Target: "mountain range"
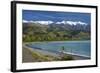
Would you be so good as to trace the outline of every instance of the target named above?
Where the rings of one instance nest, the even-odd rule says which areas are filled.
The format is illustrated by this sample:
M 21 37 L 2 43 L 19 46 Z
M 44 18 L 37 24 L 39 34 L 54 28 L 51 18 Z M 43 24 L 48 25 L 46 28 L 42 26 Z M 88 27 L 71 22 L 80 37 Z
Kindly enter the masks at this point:
M 66 20 L 56 22 L 54 21 L 31 21 L 23 20 L 23 23 L 37 23 L 46 25 L 53 24 L 63 24 L 76 25 L 78 24 L 83 25 L 89 25 L 87 23 L 80 21 L 64 21 Z
M 78 21 L 61 21 L 57 22 L 49 21 L 23 21 L 23 36 L 24 34 L 23 39 L 23 41 L 27 42 L 34 41 L 55 41 L 59 40 L 57 41 L 66 40 L 90 40 L 90 36 L 91 32 L 90 33 L 91 28 L 90 24 L 84 23 L 86 22 Z
M 46 29 L 45 25 L 46 27 L 47 25 L 48 29 L 55 28 L 53 29 L 64 30 L 74 30 L 83 31 L 90 32 L 90 24 L 84 23 L 86 22 L 78 21 L 63 21 L 65 20 L 56 22 L 52 21 L 29 21 L 23 20 L 23 24 L 25 25 L 26 23 L 27 26 L 31 25 L 35 25 L 45 27 Z

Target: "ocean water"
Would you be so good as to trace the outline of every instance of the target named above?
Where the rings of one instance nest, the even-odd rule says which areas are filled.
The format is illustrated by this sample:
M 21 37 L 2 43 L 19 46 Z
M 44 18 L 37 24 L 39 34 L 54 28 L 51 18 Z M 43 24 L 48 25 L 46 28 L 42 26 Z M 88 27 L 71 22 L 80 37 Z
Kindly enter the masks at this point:
M 29 47 L 33 48 L 42 49 L 47 51 L 54 52 L 56 53 L 61 51 L 63 46 L 64 48 L 64 52 L 66 53 L 78 55 L 82 56 L 91 57 L 91 42 L 89 41 L 56 41 L 52 42 L 34 42 L 28 45 Z

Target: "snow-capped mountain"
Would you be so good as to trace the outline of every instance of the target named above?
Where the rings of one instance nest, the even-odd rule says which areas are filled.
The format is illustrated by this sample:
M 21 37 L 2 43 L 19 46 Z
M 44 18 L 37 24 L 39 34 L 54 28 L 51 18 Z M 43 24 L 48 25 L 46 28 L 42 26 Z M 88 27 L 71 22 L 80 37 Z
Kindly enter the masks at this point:
M 56 22 L 52 21 L 31 21 L 23 20 L 23 23 L 37 23 L 46 25 L 53 24 L 63 24 L 76 25 L 78 24 L 83 25 L 87 25 L 87 23 L 80 21 L 63 21 L 65 20 Z
M 85 31 L 90 31 L 91 28 L 90 25 L 84 22 L 80 21 L 60 21 L 56 22 L 52 21 L 27 21 L 23 20 L 24 27 L 25 26 L 32 26 L 37 25 L 39 27 L 48 28 L 52 29 L 51 28 L 62 30 L 76 30 L 74 31 L 78 30 Z M 32 23 L 34 24 L 29 24 Z
M 23 23 L 37 23 L 46 25 L 54 23 L 53 21 L 31 21 L 23 20 Z
M 59 22 L 56 22 L 56 24 L 66 24 L 75 25 L 79 24 L 83 25 L 87 25 L 87 23 L 79 21 L 63 21 Z

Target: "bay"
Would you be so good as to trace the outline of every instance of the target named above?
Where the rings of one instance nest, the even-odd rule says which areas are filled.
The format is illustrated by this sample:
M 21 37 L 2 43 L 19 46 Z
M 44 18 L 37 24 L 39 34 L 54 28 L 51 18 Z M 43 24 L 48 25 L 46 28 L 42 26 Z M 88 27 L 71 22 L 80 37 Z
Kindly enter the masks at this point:
M 45 42 L 32 42 L 31 44 L 27 45 L 32 48 L 36 48 L 48 51 L 56 53 L 61 51 L 62 47 L 64 47 L 64 52 L 70 54 L 82 56 L 89 57 L 91 57 L 91 43 L 88 39 L 87 41 L 59 41 Z

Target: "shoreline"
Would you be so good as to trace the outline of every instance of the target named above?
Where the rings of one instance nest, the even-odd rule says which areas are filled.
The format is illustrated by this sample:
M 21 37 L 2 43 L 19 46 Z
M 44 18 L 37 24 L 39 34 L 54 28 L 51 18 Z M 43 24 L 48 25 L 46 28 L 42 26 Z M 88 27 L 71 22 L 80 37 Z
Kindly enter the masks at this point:
M 60 43 L 65 42 L 75 42 L 73 41 L 78 42 L 82 42 L 80 41 L 85 42 L 90 41 L 92 40 L 65 40 L 61 41 L 41 41 L 29 42 L 22 42 L 26 44 L 33 43 L 38 43 L 43 42 L 41 43 L 45 42 L 43 43 L 51 42 L 55 43 L 56 42 Z
M 73 53 L 68 52 L 64 52 L 64 54 L 75 56 L 80 57 L 87 58 L 91 58 L 89 56 L 81 55 Z M 45 51 L 43 52 L 55 53 L 60 54 L 62 52 L 53 52 L 41 49 L 41 48 L 34 47 L 26 46 L 29 48 L 40 50 Z
M 86 58 L 91 58 L 88 56 L 82 55 L 73 53 L 67 52 L 65 52 L 65 54 L 74 55 L 74 56 L 78 56 Z
M 44 55 L 48 55 L 51 56 L 58 58 L 60 58 L 61 53 L 59 51 L 58 53 L 50 52 L 45 50 L 34 48 L 32 48 L 26 45 L 26 43 L 24 43 L 23 46 L 23 50 L 27 49 L 26 48 L 32 52 L 35 52 L 40 53 Z M 65 55 L 70 56 L 74 58 L 74 60 L 86 60 L 91 58 L 87 57 L 86 57 L 78 55 L 66 53 L 64 53 Z M 31 62 L 35 62 L 33 61 L 28 61 Z M 32 58 L 32 57 L 31 56 L 31 58 Z M 58 61 L 59 61 L 59 60 L 58 59 Z M 66 61 L 66 60 L 65 59 L 65 61 Z M 67 61 L 68 61 L 68 60 L 67 59 Z
M 34 47 L 34 46 L 32 47 L 30 46 L 31 44 L 35 43 L 36 45 L 37 43 L 41 43 L 41 41 L 40 42 L 26 42 L 22 44 L 26 44 L 28 47 L 30 47 L 30 48 L 40 49 L 43 50 L 42 48 Z M 81 54 L 71 53 L 71 52 L 64 52 L 65 54 L 69 54 L 69 55 L 81 56 L 81 57 L 91 58 L 91 56 L 87 56 L 87 55 L 81 55 Z M 56 41 L 44 41 L 44 42 L 42 42 L 42 43 L 62 43 L 62 42 L 74 42 L 74 41 L 58 41 L 56 42 Z M 60 51 L 56 51 L 54 52 L 52 51 L 53 53 L 60 53 Z M 87 42 L 91 40 L 84 40 L 84 41 L 82 41 L 82 42 Z M 77 41 L 77 42 L 81 42 L 81 40 L 80 41 Z M 44 50 L 44 51 L 48 51 L 48 50 Z M 29 46 L 28 44 L 30 44 Z M 51 52 L 50 50 L 49 52 Z M 75 41 L 76 42 L 76 41 Z

